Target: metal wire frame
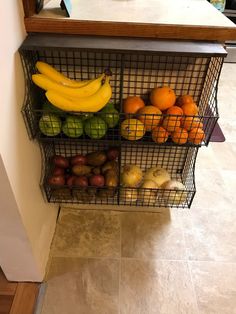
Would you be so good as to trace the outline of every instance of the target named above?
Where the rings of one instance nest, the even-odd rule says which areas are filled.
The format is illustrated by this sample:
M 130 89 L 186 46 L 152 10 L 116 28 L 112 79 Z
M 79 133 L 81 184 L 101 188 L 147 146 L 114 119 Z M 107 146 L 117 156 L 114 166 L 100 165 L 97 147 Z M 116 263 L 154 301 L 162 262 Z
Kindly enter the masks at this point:
M 194 170 L 198 147 L 189 147 L 209 143 L 210 137 L 218 118 L 217 101 L 218 82 L 224 54 L 211 48 L 203 51 L 199 49 L 190 52 L 186 49 L 182 52 L 181 43 L 176 52 L 173 48 L 165 50 L 151 49 L 144 49 L 138 50 L 134 44 L 134 49 L 115 49 L 111 47 L 98 49 L 93 44 L 93 48 L 82 48 L 75 40 L 70 47 L 67 36 L 65 46 L 56 39 L 56 47 L 54 37 L 52 45 L 43 43 L 42 47 L 34 40 L 19 48 L 26 79 L 26 89 L 25 100 L 22 111 L 30 138 L 37 138 L 41 144 L 43 165 L 42 170 L 42 188 L 45 192 L 46 199 L 50 202 L 104 204 L 118 205 L 123 206 L 127 205 L 144 206 L 148 208 L 167 206 L 172 207 L 190 207 L 195 193 Z M 111 81 L 113 92 L 112 100 L 117 106 L 119 113 L 119 122 L 115 128 L 109 128 L 107 133 L 100 139 L 92 139 L 86 133 L 74 139 L 69 137 L 61 130 L 58 134 L 50 137 L 42 134 L 39 127 L 39 121 L 43 113 L 42 106 L 46 99 L 44 92 L 34 85 L 31 79 L 31 74 L 36 73 L 35 64 L 38 60 L 47 62 L 72 79 L 81 80 L 91 79 L 100 74 L 105 68 L 109 67 L 113 73 Z M 124 187 L 120 185 L 112 191 L 107 191 L 106 187 L 98 189 L 90 186 L 87 190 L 66 186 L 57 188 L 49 185 L 47 179 L 51 172 L 51 157 L 56 154 L 69 157 L 79 152 L 85 154 L 89 152 L 107 148 L 114 145 L 120 146 L 121 154 L 119 160 L 120 170 L 126 164 L 131 162 L 140 165 L 144 172 L 148 168 L 159 165 L 167 169 L 171 174 L 172 179 L 178 180 L 184 184 L 185 188 L 177 193 L 172 190 L 133 189 Z M 160 144 L 163 140 L 162 136 L 158 134 L 158 141 L 153 139 L 153 135 L 151 131 L 146 132 L 140 139 L 137 138 L 138 132 L 134 132 L 134 140 L 120 133 L 120 126 L 127 117 L 123 112 L 123 100 L 128 96 L 136 95 L 142 97 L 147 104 L 149 104 L 149 94 L 152 87 L 167 85 L 173 88 L 177 95 L 191 94 L 199 109 L 198 117 L 203 126 L 205 137 L 202 143 L 197 143 L 193 139 L 184 143 L 184 134 L 177 135 L 177 143 L 173 142 L 172 131 L 167 130 L 170 134 L 164 143 Z M 168 116 L 164 113 L 161 118 L 171 118 L 172 123 L 167 123 L 167 128 L 178 129 L 178 117 Z M 155 125 L 156 116 L 151 115 L 145 117 L 144 125 L 148 121 L 152 129 Z M 66 115 L 59 115 L 62 124 L 66 121 Z M 129 117 L 141 119 L 139 115 Z M 72 127 L 70 132 L 75 132 Z M 54 126 L 51 132 L 55 132 Z M 95 114 L 100 117 L 100 113 Z M 96 132 L 96 127 L 92 129 Z M 192 123 L 189 128 L 193 127 Z
M 44 137 L 39 128 L 39 120 L 43 113 L 42 106 L 46 101 L 45 92 L 33 84 L 31 77 L 36 71 L 35 64 L 38 60 L 46 62 L 58 69 L 62 73 L 73 79 L 82 80 L 92 79 L 100 75 L 105 69 L 109 68 L 112 72 L 110 83 L 113 93 L 111 100 L 114 103 L 120 103 L 120 99 L 121 73 L 122 69 L 121 62 L 121 55 L 113 53 L 82 51 L 52 50 L 34 51 L 22 50 L 20 52 L 26 79 L 26 96 L 22 111 L 29 135 L 31 139 L 37 137 L 39 138 Z M 109 131 L 114 133 L 113 138 L 117 137 L 117 130 L 110 129 Z M 66 134 L 60 133 L 59 137 L 64 137 Z M 110 140 L 111 136 L 108 137 Z
M 202 144 L 208 145 L 213 130 L 218 119 L 217 98 L 218 83 L 223 61 L 222 57 L 209 57 L 170 55 L 155 55 L 139 54 L 126 54 L 124 60 L 124 66 L 122 98 L 122 105 L 125 98 L 129 96 L 140 96 L 145 100 L 146 104 L 150 104 L 149 95 L 152 89 L 157 86 L 170 86 L 175 92 L 177 96 L 188 94 L 192 96 L 198 107 L 199 113 L 196 115 L 203 124 L 203 128 L 205 135 Z M 148 134 L 142 140 L 151 140 L 150 134 Z M 194 140 L 191 144 L 187 142 L 187 145 L 194 145 Z M 170 119 L 176 121 L 173 116 Z M 194 118 L 193 115 L 188 118 Z
M 167 207 L 174 207 L 181 208 L 190 207 L 195 193 L 194 169 L 198 148 L 188 147 L 174 147 L 141 145 L 135 146 L 122 144 L 122 146 L 118 146 L 120 150 L 119 162 L 120 174 L 124 165 L 131 164 L 137 165 L 145 172 L 148 168 L 159 166 L 167 170 L 171 176 L 172 180 L 176 180 L 183 183 L 186 188 L 179 190 L 176 194 L 176 191 L 160 188 L 158 190 L 139 188 L 127 188 L 119 184 L 116 188 L 110 189 L 106 187 L 98 188 L 91 186 L 83 188 L 63 186 L 57 187 L 48 184 L 48 179 L 52 172 L 53 166 L 51 160 L 54 155 L 60 155 L 68 158 L 77 154 L 81 154 L 85 155 L 91 152 L 105 150 L 110 146 L 101 142 L 86 142 L 80 143 L 77 141 L 62 141 L 58 141 L 45 142 L 41 144 L 44 155 L 44 172 L 42 175 L 42 180 L 41 185 L 44 190 L 48 202 L 57 203 L 82 204 L 91 204 L 120 205 L 121 211 L 123 206 Z M 121 181 L 119 176 L 119 183 Z
M 200 144 L 189 141 L 183 144 L 177 141 L 176 145 L 181 144 L 185 146 L 208 145 L 213 130 L 218 118 L 217 101 L 217 91 L 218 81 L 223 61 L 223 57 L 191 55 L 164 55 L 151 53 L 127 52 L 119 52 L 80 50 L 67 50 L 63 49 L 31 50 L 21 50 L 21 55 L 26 77 L 26 99 L 22 110 L 30 137 L 33 138 L 37 137 L 40 140 L 47 137 L 40 132 L 39 125 L 39 121 L 43 113 L 42 106 L 46 99 L 44 93 L 41 89 L 34 85 L 31 79 L 31 75 L 36 72 L 35 65 L 37 60 L 45 61 L 72 79 L 85 80 L 93 78 L 99 75 L 105 68 L 109 68 L 112 72 L 111 83 L 113 94 L 111 101 L 114 102 L 119 112 L 119 123 L 115 127 L 108 130 L 101 140 L 111 140 L 116 141 L 125 140 L 120 134 L 120 125 L 125 118 L 123 111 L 123 100 L 128 96 L 136 95 L 142 97 L 148 105 L 149 101 L 149 94 L 152 88 L 156 86 L 168 85 L 174 89 L 177 95 L 189 94 L 193 97 L 199 108 L 199 113 L 198 117 L 203 124 L 203 128 L 205 135 L 204 139 Z M 150 144 L 156 144 L 153 140 L 151 132 L 147 132 L 138 142 L 147 142 Z M 63 139 L 67 137 L 62 130 L 55 136 L 59 139 Z M 88 140 L 90 137 L 83 133 L 77 140 Z M 161 145 L 172 145 L 173 142 L 170 137 Z M 61 116 L 62 124 L 65 120 L 65 116 Z M 100 117 L 100 112 L 95 114 Z
M 134 164 L 140 166 L 144 173 L 149 169 L 155 167 L 161 167 L 168 171 L 172 179 L 183 183 L 185 187 L 177 192 L 169 189 L 159 188 L 157 191 L 152 189 L 144 189 L 141 187 L 137 189 L 120 187 L 122 191 L 120 199 L 120 205 L 156 207 L 165 207 L 190 208 L 193 199 L 196 191 L 194 173 L 195 164 L 198 148 L 188 147 L 182 147 L 150 146 L 140 144 L 136 147 L 131 145 L 122 145 L 121 162 L 121 168 L 127 164 Z M 140 193 L 143 197 L 139 197 Z M 129 197 L 127 197 L 127 192 Z
M 46 197 L 47 201 L 53 203 L 65 203 L 76 204 L 80 203 L 85 204 L 96 204 L 117 205 L 119 204 L 118 197 L 118 188 L 107 188 L 106 186 L 99 188 L 92 186 L 86 188 L 80 188 L 75 186 L 69 187 L 67 185 L 59 187 L 52 186 L 48 183 L 48 179 L 51 175 L 53 168 L 52 162 L 51 161 L 53 156 L 57 155 L 66 157 L 69 159 L 74 156 L 78 154 L 86 155 L 88 153 L 99 151 L 104 151 L 111 147 L 110 142 L 106 144 L 103 142 L 83 142 L 82 144 L 77 141 L 68 141 L 64 140 L 59 142 L 55 141 L 50 141 L 42 142 L 41 146 L 44 153 L 44 157 L 45 163 L 44 172 L 42 175 L 41 185 L 44 190 Z M 120 166 L 120 161 L 118 158 L 118 162 Z

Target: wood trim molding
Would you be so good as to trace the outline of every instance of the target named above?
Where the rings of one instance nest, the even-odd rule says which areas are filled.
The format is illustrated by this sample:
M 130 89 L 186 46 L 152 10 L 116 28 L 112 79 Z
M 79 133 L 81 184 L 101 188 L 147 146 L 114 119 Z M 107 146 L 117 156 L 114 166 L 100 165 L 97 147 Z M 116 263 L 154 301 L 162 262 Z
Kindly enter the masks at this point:
M 11 307 L 10 314 L 32 314 L 34 311 L 35 306 L 39 290 L 39 284 L 37 283 L 18 283 L 14 299 Z
M 33 15 L 34 13 L 35 15 L 35 6 L 36 8 L 35 0 L 22 0 L 23 4 L 24 12 L 26 18 L 27 16 L 27 18 Z
M 11 282 L 7 280 L 0 267 L 0 313 L 4 314 L 30 314 L 34 313 L 34 311 L 39 291 L 40 285 L 39 283 L 29 282 Z
M 236 40 L 236 28 L 226 27 L 196 26 L 153 24 L 129 23 L 107 22 L 85 21 L 66 19 L 54 19 L 33 17 L 25 18 L 25 26 L 28 33 L 33 32 L 67 34 L 89 35 L 112 36 L 137 37 L 153 38 L 172 39 L 201 40 L 212 41 L 218 41 L 223 42 L 227 40 Z

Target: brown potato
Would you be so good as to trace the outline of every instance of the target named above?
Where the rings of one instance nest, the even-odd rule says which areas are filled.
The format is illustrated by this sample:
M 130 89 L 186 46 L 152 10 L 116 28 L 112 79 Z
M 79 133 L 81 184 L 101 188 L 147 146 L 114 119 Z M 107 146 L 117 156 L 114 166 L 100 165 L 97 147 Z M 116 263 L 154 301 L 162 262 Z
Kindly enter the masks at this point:
M 102 169 L 102 173 L 105 174 L 105 172 L 109 170 L 113 170 L 117 173 L 118 173 L 119 167 L 118 162 L 114 160 L 110 161 L 108 161 L 103 165 Z
M 87 159 L 87 163 L 92 166 L 96 167 L 101 166 L 106 162 L 107 158 L 106 153 L 102 151 L 97 151 L 99 152 L 93 152 L 86 155 Z
M 78 176 L 87 175 L 90 173 L 91 173 L 92 167 L 84 165 L 74 165 L 72 168 L 73 175 L 74 174 Z
M 92 172 L 96 175 L 101 174 L 101 168 L 100 167 L 96 167 L 94 168 L 93 168 Z
M 112 169 L 105 171 L 105 186 L 110 187 L 117 187 L 119 183 L 119 180 L 117 172 L 113 169 Z

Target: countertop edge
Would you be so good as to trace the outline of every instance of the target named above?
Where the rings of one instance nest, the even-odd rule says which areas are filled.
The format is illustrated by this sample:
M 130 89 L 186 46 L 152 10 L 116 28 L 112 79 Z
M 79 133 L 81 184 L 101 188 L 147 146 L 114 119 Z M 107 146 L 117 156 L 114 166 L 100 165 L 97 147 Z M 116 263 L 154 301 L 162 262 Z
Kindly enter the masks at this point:
M 24 18 L 26 32 L 31 33 L 49 33 L 62 34 L 85 35 L 113 36 L 128 37 L 138 37 L 162 39 L 174 39 L 193 40 L 216 41 L 222 42 L 230 40 L 236 40 L 236 27 L 203 26 L 164 24 L 154 24 L 134 23 L 126 22 L 127 23 L 116 22 L 83 21 L 68 19 L 39 18 L 33 16 Z

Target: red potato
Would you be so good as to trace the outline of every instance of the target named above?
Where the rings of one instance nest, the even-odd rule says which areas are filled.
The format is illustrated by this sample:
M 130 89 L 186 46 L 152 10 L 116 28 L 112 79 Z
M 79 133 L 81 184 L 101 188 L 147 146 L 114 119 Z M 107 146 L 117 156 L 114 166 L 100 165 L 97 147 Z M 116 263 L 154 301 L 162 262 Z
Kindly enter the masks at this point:
M 65 174 L 65 169 L 64 168 L 56 167 L 55 167 L 52 172 L 53 177 L 54 176 L 63 175 Z
M 72 166 L 75 165 L 85 165 L 87 164 L 87 160 L 86 156 L 84 156 L 80 154 L 77 155 L 72 157 L 70 161 L 70 162 Z
M 68 159 L 64 157 L 59 155 L 55 155 L 52 160 L 53 164 L 58 167 L 63 168 L 67 168 L 69 167 L 69 163 Z
M 75 178 L 74 181 L 74 185 L 80 187 L 87 187 L 88 185 L 88 178 L 85 176 L 79 176 Z
M 67 186 L 72 187 L 74 184 L 74 180 L 75 182 L 76 176 L 74 175 L 68 175 L 68 177 L 66 181 Z
M 103 175 L 93 175 L 89 178 L 89 182 L 91 186 L 102 187 L 105 185 L 105 179 Z
M 63 175 L 54 175 L 56 176 L 52 176 L 48 178 L 48 184 L 50 185 L 59 186 L 63 186 L 65 183 L 65 179 Z

